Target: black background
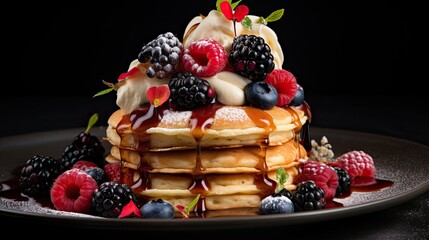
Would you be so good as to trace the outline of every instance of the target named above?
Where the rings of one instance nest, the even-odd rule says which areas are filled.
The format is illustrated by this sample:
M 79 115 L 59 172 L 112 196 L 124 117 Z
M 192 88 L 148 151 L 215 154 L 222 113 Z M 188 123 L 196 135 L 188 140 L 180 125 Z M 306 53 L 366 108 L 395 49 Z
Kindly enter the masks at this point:
M 291 71 L 305 90 L 306 100 L 310 105 L 313 113 L 312 126 L 370 132 L 409 140 L 429 145 L 429 117 L 427 89 L 427 57 L 424 36 L 426 30 L 424 8 L 409 1 L 348 1 L 344 3 L 329 1 L 243 0 L 253 15 L 268 16 L 272 11 L 282 8 L 286 9 L 283 18 L 268 25 L 277 32 L 285 57 L 283 68 Z M 1 62 L 0 107 L 4 109 L 0 126 L 0 137 L 36 132 L 78 127 L 84 128 L 90 115 L 96 112 L 100 114 L 99 125 L 106 125 L 108 116 L 117 108 L 114 93 L 93 99 L 95 93 L 105 88 L 101 81 L 114 82 L 121 73 L 127 70 L 129 63 L 136 58 L 141 47 L 161 33 L 171 31 L 181 37 L 188 22 L 198 14 L 207 15 L 209 11 L 215 8 L 215 0 L 182 0 L 169 2 L 161 1 L 105 1 L 101 3 L 57 2 L 46 4 L 36 1 L 28 3 L 14 2 L 3 8 L 0 16 L 2 33 Z M 399 219 L 389 225 L 398 224 L 415 206 L 427 206 L 427 193 L 421 198 L 387 211 L 350 219 L 351 225 L 342 224 L 342 234 L 355 231 L 354 226 L 370 218 L 382 228 L 386 219 Z M 341 224 L 342 221 L 322 223 L 324 232 L 335 236 L 337 231 L 331 224 Z M 372 226 L 367 226 L 358 236 L 371 236 Z M 311 231 L 318 226 L 302 226 L 299 231 Z M 385 239 L 385 235 L 376 235 L 380 239 Z M 287 237 L 283 231 L 278 237 Z
M 279 21 L 269 23 L 270 27 L 276 31 L 285 56 L 284 68 L 292 72 L 305 90 L 306 100 L 312 108 L 314 126 L 365 131 L 409 139 L 429 145 L 427 122 L 429 118 L 426 106 L 428 102 L 425 85 L 426 78 L 423 49 L 424 21 L 423 8 L 412 3 L 383 1 L 337 3 L 326 1 L 311 3 L 307 1 L 250 0 L 241 2 L 249 6 L 250 14 L 267 17 L 274 10 L 285 8 L 285 14 Z M 12 17 L 2 16 L 3 41 L 2 62 L 1 106 L 5 111 L 0 130 L 2 136 L 75 127 L 84 127 L 90 115 L 97 111 L 100 115 L 99 124 L 105 125 L 108 117 L 116 108 L 114 93 L 93 99 L 94 94 L 105 88 L 101 80 L 115 82 L 119 74 L 127 70 L 129 63 L 136 58 L 141 47 L 161 33 L 170 31 L 181 37 L 188 22 L 196 15 L 207 15 L 215 6 L 215 1 L 184 0 L 171 2 L 155 1 L 117 1 L 94 4 L 76 2 L 44 5 L 39 2 L 26 3 L 5 9 Z

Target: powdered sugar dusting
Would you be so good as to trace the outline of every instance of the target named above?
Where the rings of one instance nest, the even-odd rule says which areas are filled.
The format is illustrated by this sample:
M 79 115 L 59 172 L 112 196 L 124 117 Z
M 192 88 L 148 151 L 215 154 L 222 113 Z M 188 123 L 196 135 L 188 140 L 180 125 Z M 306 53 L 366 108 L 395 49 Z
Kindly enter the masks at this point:
M 188 123 L 192 113 L 191 111 L 179 111 L 165 110 L 163 113 L 163 117 L 161 121 L 161 124 L 169 125 L 173 124 L 182 123 Z
M 215 118 L 218 119 L 224 119 L 230 121 L 240 122 L 244 122 L 248 117 L 246 113 L 243 109 L 239 108 L 237 108 L 223 107 L 216 112 L 216 114 Z
M 8 209 L 10 210 L 31 213 L 44 214 L 58 216 L 83 217 L 86 218 L 102 218 L 96 216 L 85 214 L 72 212 L 60 211 L 40 206 L 33 201 L 17 201 L 6 199 L 0 198 L 0 209 Z

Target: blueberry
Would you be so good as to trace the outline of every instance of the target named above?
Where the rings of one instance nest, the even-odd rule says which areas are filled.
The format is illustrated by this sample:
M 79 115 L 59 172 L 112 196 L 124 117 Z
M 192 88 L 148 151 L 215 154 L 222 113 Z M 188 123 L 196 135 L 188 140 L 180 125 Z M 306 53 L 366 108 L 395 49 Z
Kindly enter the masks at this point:
M 140 210 L 144 218 L 174 218 L 174 207 L 168 202 L 161 199 L 157 199 L 159 200 L 152 200 L 143 205 Z
M 304 91 L 302 87 L 300 86 L 299 85 L 296 93 L 295 96 L 289 104 L 291 106 L 298 106 L 302 104 L 304 100 Z
M 99 185 L 107 180 L 107 176 L 103 169 L 102 169 L 98 167 L 92 167 L 84 171 L 91 176 L 97 183 Z
M 273 108 L 276 104 L 277 103 L 278 95 L 277 90 L 271 85 L 266 82 L 262 81 L 253 81 L 251 82 L 245 86 L 244 91 L 246 102 L 251 105 L 258 108 L 265 109 L 269 109 Z
M 259 213 L 262 215 L 271 214 L 292 213 L 294 212 L 294 207 L 293 203 L 290 199 L 285 196 L 280 196 L 274 197 L 270 195 L 265 198 L 260 202 L 259 209 Z

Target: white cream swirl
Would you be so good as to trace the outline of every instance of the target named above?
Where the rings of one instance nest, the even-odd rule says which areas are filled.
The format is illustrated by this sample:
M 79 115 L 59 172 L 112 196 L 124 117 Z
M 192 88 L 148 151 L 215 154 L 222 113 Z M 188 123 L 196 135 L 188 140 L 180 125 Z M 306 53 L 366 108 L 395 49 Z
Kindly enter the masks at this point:
M 185 49 L 193 42 L 198 40 L 211 38 L 220 43 L 229 54 L 234 37 L 234 33 L 233 22 L 225 18 L 222 13 L 213 10 L 204 18 L 198 16 L 192 19 L 186 27 L 183 45 Z M 169 83 L 170 78 L 161 79 L 148 77 L 143 67 L 139 66 L 141 71 L 127 78 L 122 86 L 117 89 L 117 105 L 126 113 L 130 113 L 141 105 L 149 102 L 146 95 L 149 87 L 153 86 L 157 86 Z M 213 76 L 204 78 L 208 81 L 215 91 L 217 100 L 224 105 L 235 106 L 240 106 L 245 104 L 244 88 L 250 81 L 250 80 L 238 74 L 227 71 L 221 71 Z M 262 37 L 271 48 L 271 52 L 274 58 L 275 68 L 281 68 L 284 60 L 282 49 L 278 41 L 277 36 L 273 30 L 265 25 L 257 23 L 258 16 L 248 15 L 253 23 L 252 29 L 245 28 L 240 23 L 236 23 L 236 27 L 237 35 L 244 35 L 242 34 L 254 35 Z M 129 70 L 135 67 L 139 64 L 138 60 L 134 60 L 129 66 Z

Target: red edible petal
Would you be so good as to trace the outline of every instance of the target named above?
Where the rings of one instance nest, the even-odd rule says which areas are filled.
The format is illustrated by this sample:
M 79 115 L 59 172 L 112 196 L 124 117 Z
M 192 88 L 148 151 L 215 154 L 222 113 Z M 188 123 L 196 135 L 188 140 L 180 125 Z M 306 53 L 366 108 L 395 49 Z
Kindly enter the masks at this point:
M 129 216 L 133 216 L 142 217 L 140 210 L 137 207 L 133 201 L 130 201 L 129 203 L 124 206 L 118 218 L 124 218 Z
M 184 210 L 184 206 L 180 205 L 176 205 L 176 208 L 180 211 L 178 212 L 183 212 Z
M 239 5 L 235 10 L 234 15 L 233 13 L 233 18 L 236 19 L 237 22 L 240 22 L 249 12 L 249 10 L 247 6 L 243 5 Z
M 156 107 L 160 106 L 168 100 L 170 95 L 170 91 L 168 85 L 162 85 L 158 86 L 153 86 L 148 89 L 147 94 L 148 99 L 153 106 Z
M 220 4 L 220 8 L 225 17 L 229 20 L 232 20 L 233 18 L 233 13 L 232 8 L 229 2 L 228 1 L 224 1 Z
M 118 77 L 118 81 L 122 81 L 123 80 L 127 77 L 131 76 L 137 72 L 141 70 L 138 69 L 140 68 L 134 67 L 127 72 L 123 73 Z

